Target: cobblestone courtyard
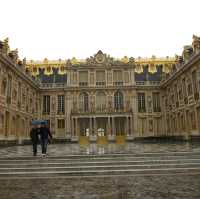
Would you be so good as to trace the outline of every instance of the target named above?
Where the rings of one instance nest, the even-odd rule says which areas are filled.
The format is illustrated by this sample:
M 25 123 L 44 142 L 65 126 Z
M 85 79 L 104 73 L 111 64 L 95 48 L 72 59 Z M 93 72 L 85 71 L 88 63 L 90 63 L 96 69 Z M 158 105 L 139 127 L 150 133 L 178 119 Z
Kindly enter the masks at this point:
M 13 179 L 0 179 L 0 199 L 14 199 L 18 198 L 25 199 L 128 199 L 175 199 L 200 199 L 200 173 L 193 174 L 186 174 L 178 175 L 174 174 L 166 175 L 126 176 L 82 177 L 62 177 L 34 179 L 35 178 Z M 155 143 L 154 144 L 146 143 L 127 143 L 124 145 L 109 144 L 105 146 L 99 146 L 95 144 L 92 144 L 88 146 L 80 146 L 77 144 L 55 144 L 49 145 L 49 156 L 63 156 L 72 154 L 76 155 L 83 154 L 100 154 L 123 153 L 127 154 L 134 153 L 153 153 L 160 152 L 164 153 L 177 151 L 180 152 L 192 152 L 196 153 L 200 152 L 200 143 L 194 143 L 194 144 L 183 142 L 175 143 L 163 143 L 159 144 Z M 1 158 L 5 157 L 25 156 L 23 157 L 32 156 L 31 145 L 25 146 L 17 146 L 2 148 L 0 150 Z

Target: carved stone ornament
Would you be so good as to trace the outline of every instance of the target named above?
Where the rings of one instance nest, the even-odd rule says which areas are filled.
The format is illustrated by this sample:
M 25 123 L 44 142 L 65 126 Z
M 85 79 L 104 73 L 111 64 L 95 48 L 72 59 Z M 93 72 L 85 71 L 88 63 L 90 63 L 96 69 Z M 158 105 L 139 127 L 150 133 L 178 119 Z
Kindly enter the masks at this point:
M 109 56 L 105 54 L 100 50 L 93 56 L 90 56 L 92 57 L 86 59 L 86 63 L 89 65 L 100 65 L 102 64 L 107 65 L 111 65 L 113 62 L 113 58 L 112 58 Z
M 102 51 L 98 51 L 98 52 L 95 56 L 95 61 L 100 64 L 105 62 L 106 58 L 105 54 L 102 53 Z

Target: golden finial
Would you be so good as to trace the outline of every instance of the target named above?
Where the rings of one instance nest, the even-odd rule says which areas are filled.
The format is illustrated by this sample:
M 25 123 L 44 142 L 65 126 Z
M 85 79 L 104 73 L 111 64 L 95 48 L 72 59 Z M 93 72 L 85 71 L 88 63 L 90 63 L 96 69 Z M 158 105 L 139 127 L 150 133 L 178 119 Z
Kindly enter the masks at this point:
M 129 58 L 126 56 L 124 56 L 121 60 L 122 62 L 127 63 L 129 62 Z
M 43 61 L 44 64 L 48 64 L 48 59 L 46 57 Z
M 72 65 L 74 65 L 78 64 L 78 61 L 74 56 L 71 60 Z

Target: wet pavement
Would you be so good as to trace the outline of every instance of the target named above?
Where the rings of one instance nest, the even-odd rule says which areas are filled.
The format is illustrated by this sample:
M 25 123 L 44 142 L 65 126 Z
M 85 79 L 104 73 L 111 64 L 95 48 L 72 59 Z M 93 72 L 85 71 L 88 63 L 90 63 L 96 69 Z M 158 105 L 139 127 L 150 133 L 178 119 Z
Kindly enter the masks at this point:
M 179 152 L 183 151 L 192 152 L 200 152 L 200 142 L 196 142 L 192 143 L 188 142 L 173 142 L 151 143 L 129 142 L 124 144 L 120 144 L 110 143 L 106 145 L 98 145 L 94 143 L 93 144 L 85 145 L 80 145 L 76 143 L 72 144 L 73 143 L 57 144 L 50 144 L 48 147 L 48 155 L 56 156 L 60 156 L 78 154 L 101 154 L 124 153 L 131 153 L 162 152 L 174 152 L 179 151 Z M 27 145 L 23 146 L 15 146 L 0 148 L 0 156 L 3 157 L 10 156 L 8 157 L 23 156 L 31 156 L 32 154 L 32 149 L 31 145 Z M 41 154 L 41 148 L 39 144 L 38 147 L 38 154 Z
M 174 174 L 169 174 L 145 176 L 103 176 L 99 177 L 93 176 L 72 177 L 62 178 L 62 176 L 53 178 L 37 179 L 28 178 L 20 179 L 0 179 L 0 199 L 14 199 L 18 198 L 23 199 L 200 199 L 200 173 L 185 173 L 180 175 Z M 112 154 L 120 153 L 125 155 L 128 154 L 153 153 L 159 152 L 163 153 L 174 152 L 191 152 L 196 154 L 200 154 L 200 143 L 175 142 L 149 143 L 135 143 L 131 142 L 124 145 L 116 145 L 114 142 L 107 145 L 101 145 L 91 144 L 87 146 L 80 146 L 77 144 L 53 144 L 48 146 L 48 150 L 49 156 L 58 156 L 85 154 Z M 30 144 L 25 146 L 21 146 L 5 147 L 0 149 L 0 157 L 19 157 L 32 156 L 32 152 Z M 41 150 L 38 146 L 40 156 Z

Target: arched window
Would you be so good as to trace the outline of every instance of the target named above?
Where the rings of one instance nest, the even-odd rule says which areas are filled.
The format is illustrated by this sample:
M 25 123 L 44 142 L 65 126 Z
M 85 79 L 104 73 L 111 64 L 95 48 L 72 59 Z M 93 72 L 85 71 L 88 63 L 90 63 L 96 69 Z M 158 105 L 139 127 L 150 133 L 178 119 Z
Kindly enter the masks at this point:
M 124 109 L 123 108 L 123 94 L 119 91 L 117 91 L 114 95 L 114 106 L 116 110 Z
M 88 106 L 89 108 L 88 103 L 88 94 L 84 92 L 85 93 L 81 93 L 80 96 L 79 103 L 80 101 L 80 110 L 83 111 L 88 111 Z
M 98 92 L 96 96 L 96 106 L 97 110 L 104 110 L 106 107 L 106 96 L 104 92 Z
M 4 95 L 6 94 L 7 80 L 5 79 L 2 80 L 1 90 L 1 94 Z

